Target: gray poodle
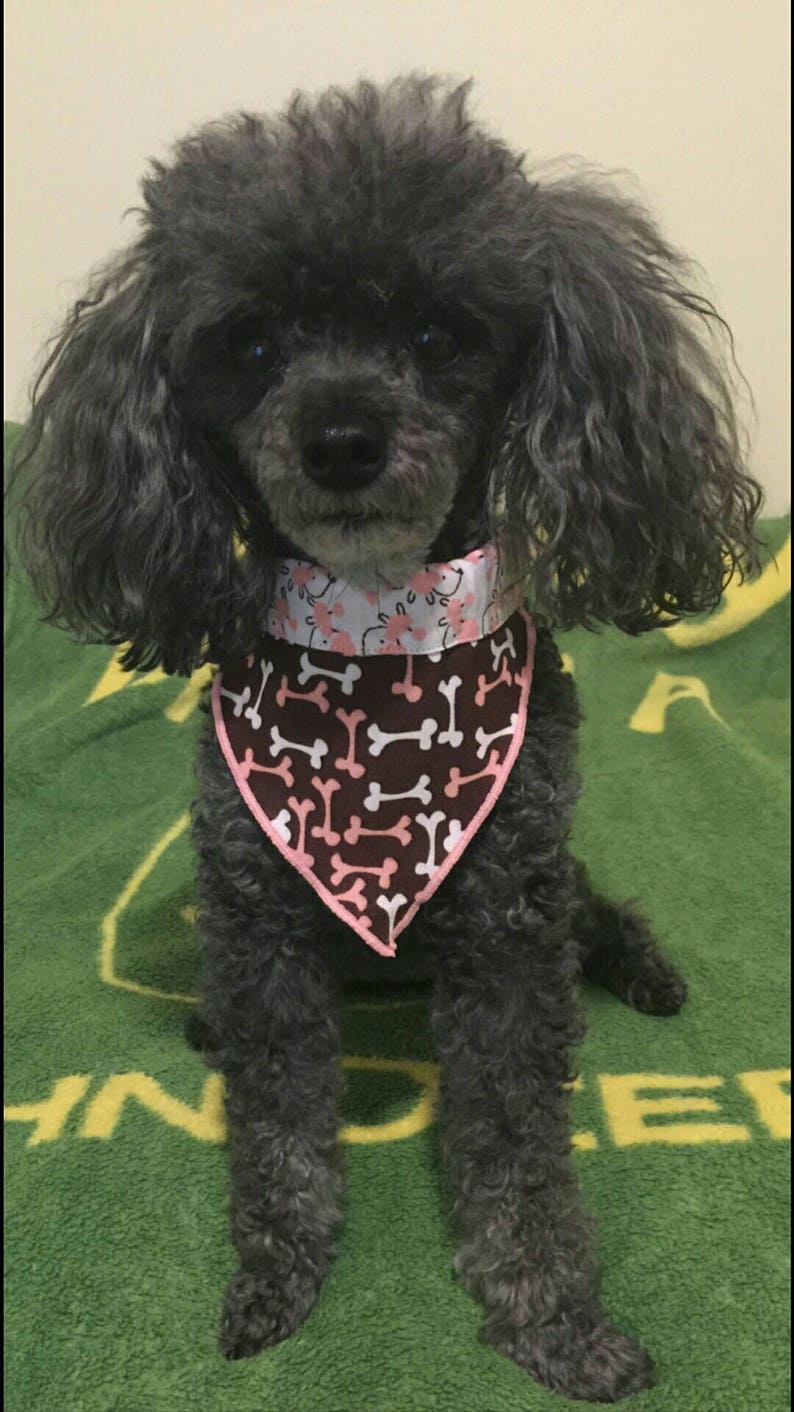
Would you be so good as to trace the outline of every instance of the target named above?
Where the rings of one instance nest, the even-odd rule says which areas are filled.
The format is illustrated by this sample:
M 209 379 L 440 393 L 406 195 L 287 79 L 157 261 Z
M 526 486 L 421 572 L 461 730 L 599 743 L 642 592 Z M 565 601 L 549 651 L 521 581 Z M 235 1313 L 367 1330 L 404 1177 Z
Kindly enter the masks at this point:
M 226 1292 L 219 1342 L 228 1358 L 251 1356 L 294 1333 L 318 1300 L 341 1214 L 338 992 L 346 981 L 428 978 L 441 1079 L 440 1124 L 460 1240 L 456 1271 L 485 1308 L 484 1338 L 546 1385 L 570 1397 L 611 1403 L 650 1384 L 653 1364 L 641 1346 L 612 1327 L 600 1304 L 592 1238 L 571 1161 L 566 1089 L 582 1024 L 577 993 L 582 972 L 639 1010 L 665 1016 L 681 1007 L 686 990 L 639 915 L 597 897 L 567 846 L 575 796 L 576 693 L 552 639 L 552 629 L 613 624 L 632 634 L 716 605 L 730 576 L 755 568 L 759 490 L 743 466 L 728 385 L 712 336 L 727 330 L 645 212 L 594 176 L 536 182 L 519 157 L 466 116 L 467 87 L 413 77 L 295 100 L 275 119 L 244 114 L 201 128 L 145 176 L 141 234 L 76 304 L 43 369 L 17 470 L 22 555 L 47 618 L 86 641 L 126 644 L 125 666 L 186 674 L 207 661 L 231 667 L 258 650 L 284 558 L 327 567 L 346 585 L 404 584 L 421 569 L 495 545 L 504 582 L 521 585 L 537 631 L 532 686 L 522 744 L 497 802 L 458 861 L 401 935 L 399 957 L 386 961 L 362 943 L 265 835 L 225 762 L 210 721 L 201 741 L 194 821 L 205 973 L 195 1035 L 225 1079 L 232 1162 L 232 1232 L 241 1263 Z

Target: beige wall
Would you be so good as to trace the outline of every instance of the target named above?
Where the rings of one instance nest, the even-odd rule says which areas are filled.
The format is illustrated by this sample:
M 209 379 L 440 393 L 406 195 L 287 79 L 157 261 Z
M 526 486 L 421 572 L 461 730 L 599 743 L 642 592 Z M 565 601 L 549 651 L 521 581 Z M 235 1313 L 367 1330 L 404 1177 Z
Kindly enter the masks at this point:
M 597 164 L 632 171 L 671 238 L 699 260 L 735 333 L 740 360 L 755 394 L 758 422 L 752 432 L 754 469 L 768 489 L 768 510 L 778 513 L 789 507 L 789 283 L 788 6 L 785 0 L 101 0 L 6 0 L 7 146 L 6 337 L 5 416 L 24 416 L 24 394 L 41 344 L 78 290 L 85 270 L 128 239 L 135 221 L 120 214 L 137 201 L 137 180 L 147 157 L 165 153 L 170 141 L 192 125 L 231 109 L 276 107 L 299 85 L 312 89 L 365 74 L 379 79 L 412 67 L 476 78 L 476 110 L 506 138 L 538 160 L 574 152 Z

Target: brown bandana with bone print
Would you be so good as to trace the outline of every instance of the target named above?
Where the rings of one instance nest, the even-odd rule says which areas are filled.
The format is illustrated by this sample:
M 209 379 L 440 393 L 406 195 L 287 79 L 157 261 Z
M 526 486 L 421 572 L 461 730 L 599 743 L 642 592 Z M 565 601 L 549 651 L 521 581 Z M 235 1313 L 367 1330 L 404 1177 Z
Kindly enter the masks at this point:
M 490 545 L 462 559 L 424 567 L 404 588 L 368 592 L 352 588 L 317 566 L 287 559 L 280 568 L 275 603 L 257 652 L 215 677 L 212 706 L 219 742 L 245 802 L 269 838 L 336 915 L 382 955 L 395 955 L 396 939 L 454 866 L 495 804 L 523 742 L 534 657 L 535 630 L 517 592 L 501 596 L 496 590 L 496 556 Z

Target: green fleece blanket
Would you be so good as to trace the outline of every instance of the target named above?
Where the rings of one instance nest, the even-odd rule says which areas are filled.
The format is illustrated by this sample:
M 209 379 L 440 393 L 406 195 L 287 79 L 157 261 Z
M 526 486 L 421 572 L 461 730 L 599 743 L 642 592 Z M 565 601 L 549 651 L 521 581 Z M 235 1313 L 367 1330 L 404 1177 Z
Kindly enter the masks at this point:
M 108 649 L 79 647 L 38 622 L 26 589 L 12 582 L 6 600 L 6 994 L 6 1399 L 13 1412 L 532 1412 L 568 1406 L 477 1340 L 478 1308 L 455 1282 L 433 1116 L 435 1070 L 423 996 L 351 1001 L 344 1017 L 347 1212 L 335 1263 L 316 1310 L 296 1337 L 251 1362 L 227 1364 L 216 1351 L 221 1292 L 236 1263 L 226 1224 L 227 1167 L 220 1086 L 182 1036 L 197 972 L 190 845 L 186 823 L 201 683 L 122 674 Z M 580 753 L 585 786 L 574 842 L 601 890 L 639 900 L 689 981 L 689 1002 L 673 1020 L 641 1017 L 604 992 L 588 991 L 589 1035 L 579 1054 L 580 1080 L 572 1097 L 577 1162 L 588 1207 L 598 1220 L 606 1304 L 619 1326 L 641 1335 L 658 1362 L 658 1384 L 632 1405 L 657 1412 L 783 1412 L 787 1407 L 788 959 L 788 523 L 764 527 L 777 558 L 757 584 L 737 589 L 714 618 L 630 641 L 616 632 L 562 638 L 586 714 Z

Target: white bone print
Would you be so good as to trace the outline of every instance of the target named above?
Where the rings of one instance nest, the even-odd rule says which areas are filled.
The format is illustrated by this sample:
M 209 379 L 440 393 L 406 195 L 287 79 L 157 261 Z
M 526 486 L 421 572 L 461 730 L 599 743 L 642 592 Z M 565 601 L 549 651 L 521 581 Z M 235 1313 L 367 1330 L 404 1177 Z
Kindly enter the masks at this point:
M 383 803 L 398 801 L 416 798 L 425 805 L 430 804 L 433 795 L 429 788 L 430 782 L 430 776 L 422 774 L 416 785 L 406 791 L 395 793 L 384 793 L 380 783 L 375 781 L 370 784 L 368 793 L 364 801 L 364 807 L 371 812 L 376 812 Z
M 511 713 L 509 726 L 488 734 L 482 727 L 478 727 L 475 733 L 475 738 L 478 744 L 477 759 L 483 759 L 487 750 L 494 740 L 510 735 L 515 734 L 518 718 L 517 713 Z
M 364 775 L 365 771 L 364 765 L 355 759 L 355 740 L 358 727 L 366 718 L 366 714 L 361 708 L 348 713 L 342 707 L 335 712 L 337 718 L 345 727 L 348 733 L 348 747 L 346 755 L 335 760 L 335 766 L 338 770 L 348 772 L 352 778 L 357 779 Z
M 259 709 L 266 684 L 274 669 L 273 663 L 262 659 L 259 664 L 262 675 L 258 696 L 254 705 L 246 707 L 244 714 L 250 720 L 252 727 L 256 730 L 261 729 L 262 719 Z
M 448 679 L 439 683 L 438 689 L 440 694 L 446 698 L 449 706 L 449 718 L 448 727 L 438 735 L 438 744 L 448 744 L 455 748 L 459 747 L 463 742 L 464 738 L 463 731 L 456 727 L 455 716 L 455 702 L 457 693 L 462 683 L 462 679 L 458 675 L 454 675 Z
M 397 860 L 391 857 L 384 859 L 382 864 L 377 866 L 358 866 L 345 863 L 337 852 L 331 857 L 331 863 L 334 871 L 331 875 L 331 886 L 337 886 L 345 880 L 350 874 L 364 874 L 371 875 L 377 878 L 379 887 L 386 889 L 399 866 Z
M 287 803 L 298 819 L 299 835 L 295 850 L 297 860 L 302 866 L 313 867 L 315 859 L 305 850 L 306 823 L 308 815 L 315 810 L 315 804 L 310 798 L 300 801 L 290 794 Z
M 462 787 L 485 778 L 498 776 L 500 760 L 498 750 L 493 750 L 487 764 L 481 772 L 467 776 L 462 775 L 458 767 L 451 767 L 450 772 L 450 778 L 444 789 L 445 795 L 450 798 L 457 798 Z
M 295 750 L 307 755 L 314 770 L 318 770 L 321 766 L 322 761 L 328 750 L 328 744 L 320 738 L 316 738 L 312 746 L 289 741 L 281 735 L 278 727 L 274 725 L 271 729 L 271 744 L 269 748 L 270 755 L 275 757 L 283 750 L 288 749 Z
M 276 694 L 276 702 L 279 708 L 283 708 L 287 700 L 304 701 L 316 705 L 324 715 L 331 708 L 327 698 L 328 685 L 326 681 L 321 681 L 308 693 L 298 693 L 288 688 L 288 677 L 282 676 L 281 685 Z
M 428 837 L 428 854 L 426 860 L 416 864 L 415 871 L 417 875 L 432 876 L 436 868 L 436 836 L 439 826 L 444 820 L 446 816 L 443 811 L 439 810 L 428 816 L 423 813 L 417 813 L 416 820 L 426 832 Z
M 516 655 L 513 634 L 510 628 L 506 626 L 504 639 L 500 644 L 490 639 L 490 647 L 493 659 L 494 670 L 498 665 L 502 654 L 506 652 L 511 658 L 515 659 Z
M 389 828 L 375 829 L 364 827 L 360 816 L 354 815 L 350 818 L 350 823 L 344 834 L 344 841 L 351 846 L 358 842 L 361 837 L 372 837 L 395 838 L 405 847 L 411 842 L 410 818 L 408 815 L 403 815 L 397 823 Z
M 247 684 L 239 694 L 220 686 L 220 694 L 235 702 L 233 713 L 238 719 L 242 714 L 244 706 L 250 700 L 251 694 L 250 688 Z
M 369 751 L 372 756 L 379 756 L 386 747 L 399 741 L 410 740 L 417 740 L 420 750 L 427 751 L 431 749 L 433 737 L 437 729 L 438 724 L 433 718 L 426 718 L 418 730 L 399 732 L 384 732 L 376 723 L 370 726 L 367 731 L 370 742 Z
M 291 833 L 290 822 L 291 816 L 288 808 L 283 808 L 278 815 L 273 818 L 272 825 L 277 834 L 282 838 L 285 843 L 290 843 L 291 839 Z
M 332 779 L 325 781 L 314 775 L 311 782 L 313 786 L 322 797 L 324 805 L 324 816 L 322 825 L 313 825 L 311 831 L 312 837 L 321 839 L 330 846 L 337 846 L 341 840 L 340 834 L 331 828 L 331 800 L 334 793 L 341 789 L 341 784 L 338 780 Z
M 307 652 L 303 652 L 300 659 L 301 669 L 298 675 L 298 681 L 300 685 L 305 685 L 314 675 L 339 681 L 342 693 L 348 696 L 352 694 L 355 682 L 361 678 L 361 668 L 355 663 L 351 662 L 347 664 L 343 672 L 337 672 L 317 666 L 311 662 Z
M 394 934 L 397 913 L 401 907 L 405 906 L 408 899 L 400 892 L 394 894 L 390 898 L 383 894 L 379 895 L 376 900 L 377 905 L 383 909 L 387 915 L 389 923 L 389 941 Z
M 449 853 L 455 848 L 463 832 L 461 820 L 453 819 L 449 821 L 449 823 L 447 835 L 443 841 L 443 845 L 445 852 Z

